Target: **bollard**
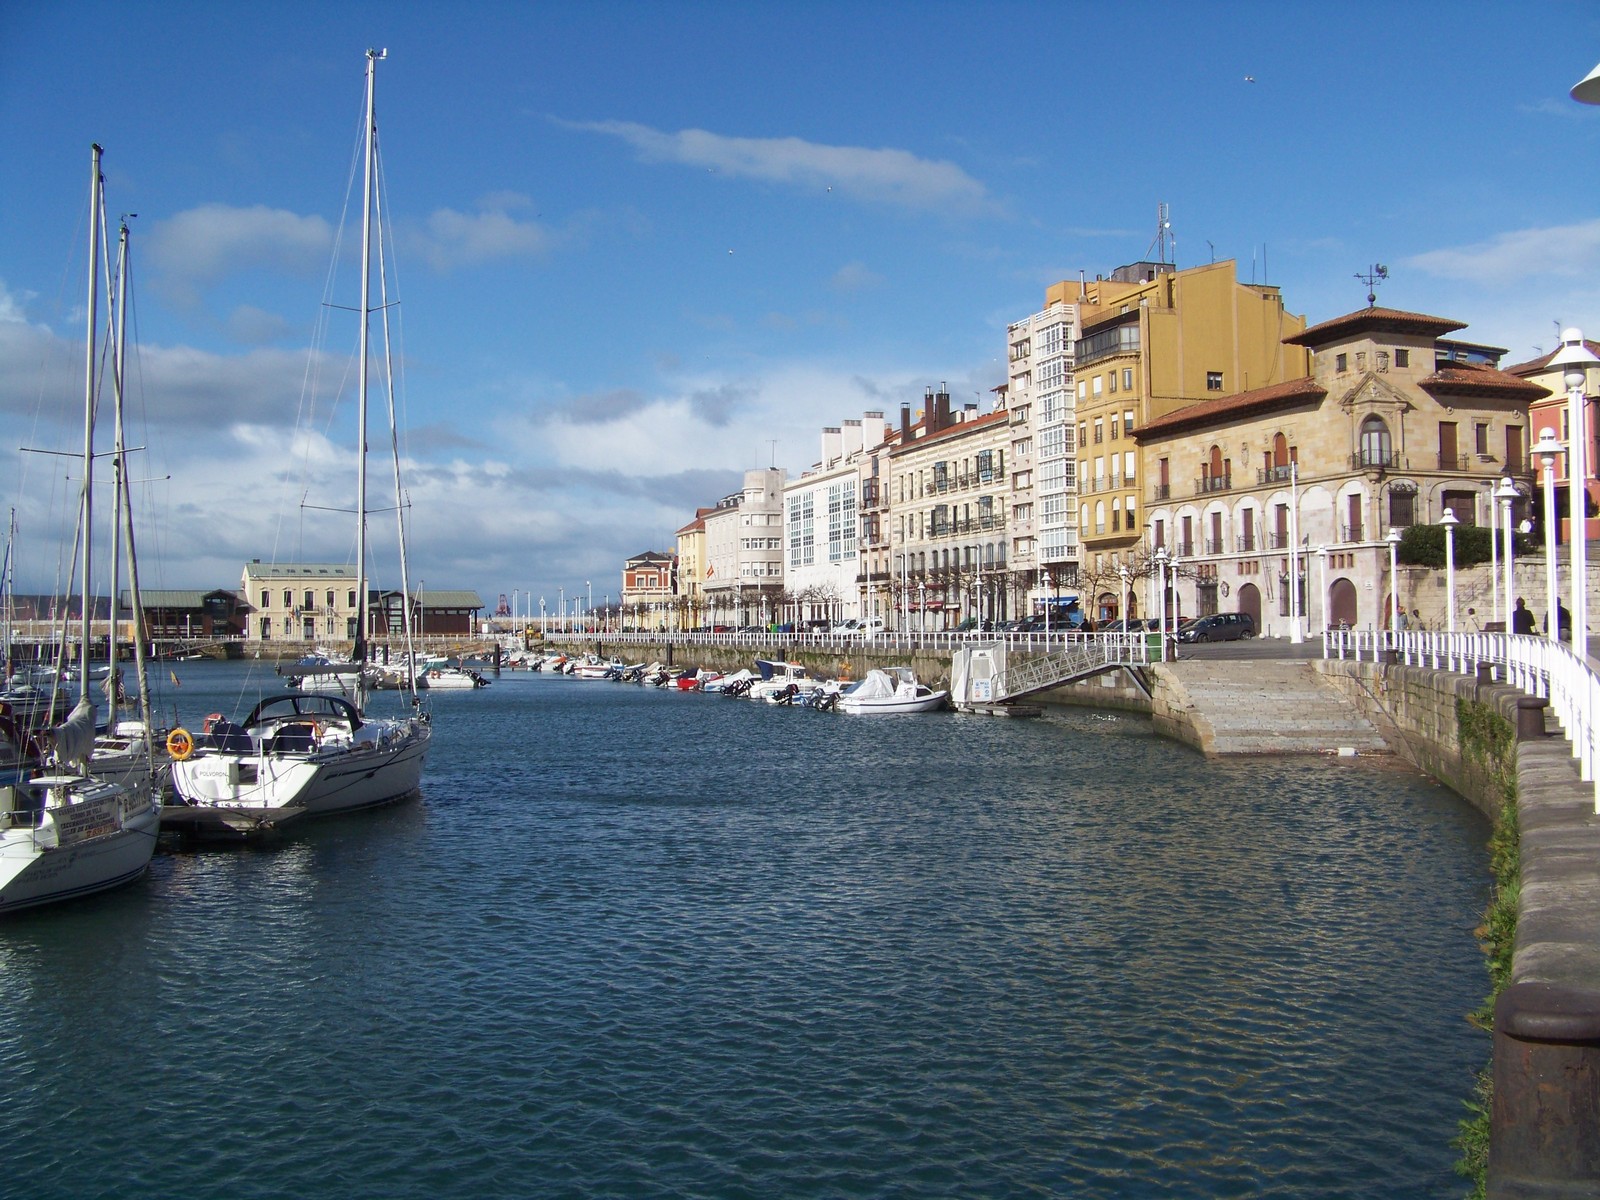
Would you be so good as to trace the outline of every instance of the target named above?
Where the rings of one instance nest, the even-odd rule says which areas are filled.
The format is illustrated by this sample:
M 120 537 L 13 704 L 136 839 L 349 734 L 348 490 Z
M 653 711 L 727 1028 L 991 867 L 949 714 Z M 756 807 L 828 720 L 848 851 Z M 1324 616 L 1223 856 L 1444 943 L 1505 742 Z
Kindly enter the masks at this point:
M 1545 710 L 1548 706 L 1548 700 L 1540 697 L 1522 696 L 1516 700 L 1516 733 L 1518 742 L 1542 738 L 1546 735 Z
M 1506 987 L 1496 1004 L 1493 1061 L 1494 1086 L 1487 1195 L 1492 1200 L 1600 1195 L 1600 1060 L 1600 992 L 1528 981 Z
M 1481 684 L 1491 684 L 1496 682 L 1494 664 L 1480 661 L 1477 665 L 1476 672 L 1477 681 Z

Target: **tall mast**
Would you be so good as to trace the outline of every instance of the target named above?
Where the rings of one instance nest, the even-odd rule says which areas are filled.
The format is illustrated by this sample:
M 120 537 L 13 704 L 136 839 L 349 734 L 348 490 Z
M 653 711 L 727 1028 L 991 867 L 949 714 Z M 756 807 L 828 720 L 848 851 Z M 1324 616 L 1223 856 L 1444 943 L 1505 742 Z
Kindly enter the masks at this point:
M 107 693 L 108 705 L 108 726 L 114 728 L 119 708 L 116 685 L 118 656 L 117 621 L 117 596 L 120 573 L 121 530 L 126 482 L 123 431 L 123 400 L 124 358 L 126 343 L 126 283 L 128 244 L 128 227 L 125 217 L 120 224 L 116 273 L 116 292 L 112 301 L 116 324 L 112 358 L 112 373 L 114 426 L 113 473 L 113 516 L 109 573 L 110 585 Z
M 369 614 L 366 567 L 366 464 L 371 297 L 372 211 L 375 180 L 375 65 L 386 56 L 386 50 L 367 50 L 366 87 L 366 111 L 361 283 L 361 315 L 359 336 L 357 529 L 357 602 L 359 614 L 353 656 L 356 662 L 364 664 L 368 658 L 367 629 Z
M 80 507 L 82 527 L 81 600 L 80 703 L 92 703 L 89 679 L 89 655 L 93 599 L 91 589 L 92 507 L 92 487 L 95 402 L 96 328 L 98 308 L 99 268 L 99 244 L 103 204 L 102 147 L 93 143 L 91 191 L 86 351 L 85 435 Z

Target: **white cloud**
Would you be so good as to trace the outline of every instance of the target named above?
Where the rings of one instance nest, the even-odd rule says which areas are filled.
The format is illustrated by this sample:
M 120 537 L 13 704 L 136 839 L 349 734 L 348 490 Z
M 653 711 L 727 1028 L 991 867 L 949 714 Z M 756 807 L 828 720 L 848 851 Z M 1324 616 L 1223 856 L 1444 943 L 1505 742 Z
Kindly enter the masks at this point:
M 825 145 L 796 138 L 735 138 L 697 129 L 665 132 L 632 122 L 600 121 L 596 122 L 558 122 L 568 128 L 616 137 L 633 146 L 645 161 L 679 163 L 729 175 L 797 186 L 821 193 L 832 191 L 855 199 L 913 209 L 971 215 L 994 207 L 983 184 L 949 161 L 924 159 L 904 150 Z
M 155 224 L 147 243 L 149 261 L 167 290 L 186 302 L 194 302 L 200 291 L 242 270 L 266 267 L 297 275 L 313 274 L 326 267 L 333 243 L 333 229 L 322 216 L 306 216 L 261 205 L 244 207 L 210 204 L 179 213 Z
M 517 193 L 499 192 L 483 198 L 476 212 L 463 212 L 447 208 L 438 209 L 410 235 L 414 251 L 438 271 L 510 258 L 541 255 L 549 250 L 554 240 L 550 231 L 536 221 L 517 218 L 513 210 L 530 207 L 528 198 Z
M 1403 264 L 1441 278 L 1482 284 L 1507 283 L 1538 275 L 1590 276 L 1600 267 L 1600 218 L 1567 226 L 1511 231 L 1472 245 L 1430 251 L 1404 259 Z
M 839 292 L 850 293 L 876 288 L 884 282 L 883 276 L 871 270 L 860 262 L 850 262 L 841 267 L 830 279 L 830 287 Z

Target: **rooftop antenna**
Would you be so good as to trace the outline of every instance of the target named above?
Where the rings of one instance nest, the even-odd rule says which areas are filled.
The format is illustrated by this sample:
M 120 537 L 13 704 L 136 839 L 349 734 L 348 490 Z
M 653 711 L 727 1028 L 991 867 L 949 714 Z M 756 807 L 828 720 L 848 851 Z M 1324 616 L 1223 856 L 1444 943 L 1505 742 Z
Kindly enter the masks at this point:
M 1376 299 L 1375 288 L 1388 278 L 1388 268 L 1382 264 L 1373 264 L 1366 273 L 1356 273 L 1354 277 L 1367 285 L 1368 291 L 1367 299 L 1369 307 L 1375 305 Z
M 770 439 L 768 442 L 770 449 L 770 458 L 769 467 L 775 470 L 775 457 L 776 439 Z
M 1175 238 L 1171 233 L 1171 226 L 1169 218 L 1169 206 L 1165 201 L 1158 204 L 1158 225 L 1156 236 L 1147 252 L 1147 259 L 1152 253 L 1156 254 L 1154 261 L 1161 264 L 1172 264 L 1175 256 Z

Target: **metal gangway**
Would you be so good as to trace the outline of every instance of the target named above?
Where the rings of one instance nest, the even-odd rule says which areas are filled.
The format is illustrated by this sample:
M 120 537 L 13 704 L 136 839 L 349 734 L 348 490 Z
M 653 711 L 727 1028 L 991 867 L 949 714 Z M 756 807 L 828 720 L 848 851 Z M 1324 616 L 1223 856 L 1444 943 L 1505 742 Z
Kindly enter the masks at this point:
M 1163 658 L 1161 635 L 1141 633 L 1087 634 L 1034 654 L 1022 654 L 1004 641 L 976 642 L 957 647 L 952 651 L 951 702 L 958 709 L 1011 703 L 1029 695 L 1089 678 L 1114 669 L 1141 667 Z
M 1407 631 L 1331 629 L 1323 633 L 1324 658 L 1380 661 L 1385 658 L 1408 665 L 1464 674 L 1478 674 L 1483 667 L 1497 680 L 1549 702 L 1569 742 L 1583 782 L 1594 783 L 1596 812 L 1600 814 L 1600 783 L 1595 776 L 1600 754 L 1600 679 L 1591 660 L 1578 655 L 1565 643 L 1536 635 L 1472 632 Z

